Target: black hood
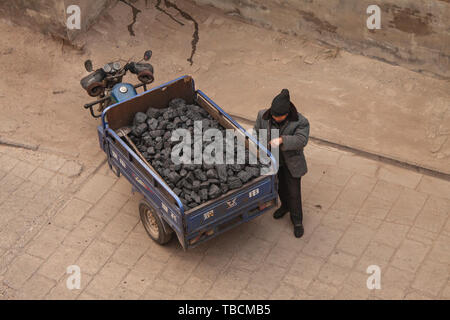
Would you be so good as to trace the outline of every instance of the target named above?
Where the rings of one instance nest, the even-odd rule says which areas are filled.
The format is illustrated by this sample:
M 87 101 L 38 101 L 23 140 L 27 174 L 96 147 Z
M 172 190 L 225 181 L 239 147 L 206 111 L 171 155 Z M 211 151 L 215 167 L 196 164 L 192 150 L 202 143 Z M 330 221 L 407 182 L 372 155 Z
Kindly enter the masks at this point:
M 297 110 L 295 106 L 291 101 L 290 104 L 289 114 L 286 120 L 291 121 L 298 121 L 299 119 Z M 263 114 L 262 119 L 264 120 L 268 120 L 272 117 L 271 116 L 270 108 Z

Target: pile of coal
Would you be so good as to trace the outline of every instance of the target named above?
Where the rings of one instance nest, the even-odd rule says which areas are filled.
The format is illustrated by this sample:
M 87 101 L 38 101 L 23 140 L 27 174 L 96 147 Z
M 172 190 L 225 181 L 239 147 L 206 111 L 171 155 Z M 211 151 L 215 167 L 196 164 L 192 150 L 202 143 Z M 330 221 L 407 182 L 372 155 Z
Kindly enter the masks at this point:
M 132 126 L 132 130 L 129 136 L 146 159 L 172 189 L 186 207 L 193 208 L 209 200 L 217 198 L 231 190 L 240 188 L 244 184 L 258 177 L 263 164 L 248 164 L 248 149 L 246 153 L 246 164 L 204 164 L 174 164 L 171 158 L 172 147 L 180 142 L 171 140 L 172 132 L 178 128 L 184 128 L 194 133 L 194 122 L 201 121 L 203 132 L 211 127 L 221 130 L 224 138 L 224 153 L 227 144 L 232 143 L 237 153 L 235 140 L 231 141 L 226 140 L 225 128 L 218 123 L 206 110 L 195 104 L 187 105 L 185 100 L 177 98 L 170 101 L 168 107 L 163 109 L 149 108 L 146 113 L 139 112 L 135 115 Z M 194 155 L 194 138 L 192 137 L 192 145 L 191 154 Z M 203 149 L 209 144 L 204 141 Z

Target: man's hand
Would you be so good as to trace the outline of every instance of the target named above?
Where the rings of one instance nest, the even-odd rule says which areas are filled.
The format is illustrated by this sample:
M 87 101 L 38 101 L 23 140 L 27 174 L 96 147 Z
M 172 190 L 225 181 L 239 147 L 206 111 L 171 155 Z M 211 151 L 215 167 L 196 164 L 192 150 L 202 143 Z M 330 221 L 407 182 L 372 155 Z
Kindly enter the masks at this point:
M 272 148 L 273 147 L 277 147 L 283 143 L 283 141 L 282 137 L 278 137 L 280 138 L 273 139 L 269 142 Z

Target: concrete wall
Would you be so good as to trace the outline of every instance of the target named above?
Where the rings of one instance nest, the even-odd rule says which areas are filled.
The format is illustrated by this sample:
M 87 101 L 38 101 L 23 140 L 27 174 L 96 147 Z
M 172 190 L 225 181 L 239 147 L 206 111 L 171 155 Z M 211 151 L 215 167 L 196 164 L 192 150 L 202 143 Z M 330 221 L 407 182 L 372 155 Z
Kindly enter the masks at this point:
M 117 2 L 117 0 L 97 0 L 93 1 L 89 0 L 15 0 L 11 1 L 5 0 L 0 0 L 0 16 L 9 19 L 15 23 L 39 30 L 47 34 L 51 34 L 71 41 L 75 39 L 77 35 L 87 30 L 101 13 L 108 7 Z M 68 16 L 66 12 L 68 5 L 79 5 L 81 12 L 81 30 L 69 30 L 65 27 Z
M 290 34 L 308 35 L 321 41 L 358 53 L 391 63 L 398 64 L 417 71 L 428 73 L 442 77 L 450 78 L 450 0 L 193 0 L 198 4 L 215 6 L 228 12 L 240 15 L 245 19 L 259 25 L 275 30 Z M 366 21 L 369 16 L 366 12 L 368 5 L 377 4 L 381 10 L 381 30 L 369 30 L 366 25 Z

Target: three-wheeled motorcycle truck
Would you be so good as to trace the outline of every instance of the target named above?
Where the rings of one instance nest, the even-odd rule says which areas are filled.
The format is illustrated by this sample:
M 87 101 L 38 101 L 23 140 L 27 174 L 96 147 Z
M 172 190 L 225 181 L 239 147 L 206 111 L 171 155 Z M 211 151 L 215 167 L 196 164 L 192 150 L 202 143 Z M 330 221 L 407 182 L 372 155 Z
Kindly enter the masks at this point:
M 97 128 L 100 148 L 105 152 L 109 166 L 118 177 L 123 176 L 130 182 L 133 190 L 142 194 L 143 199 L 139 204 L 139 213 L 144 227 L 150 237 L 161 245 L 167 243 L 175 233 L 184 250 L 192 248 L 228 230 L 259 216 L 277 205 L 277 182 L 275 173 L 276 163 L 272 154 L 203 92 L 195 88 L 195 83 L 191 76 L 183 76 L 148 90 L 145 86 L 153 81 L 153 67 L 147 63 L 126 63 L 123 68 L 113 63 L 95 72 L 82 80 L 82 85 L 90 94 L 99 97 L 97 102 L 84 106 L 90 109 L 93 116 L 101 118 L 101 123 Z M 244 184 L 238 189 L 231 190 L 217 198 L 193 208 L 186 207 L 166 182 L 145 159 L 123 131 L 122 128 L 129 126 L 137 112 L 145 112 L 149 107 L 164 108 L 174 98 L 184 99 L 187 104 L 195 104 L 203 108 L 226 129 L 233 129 L 237 131 L 238 138 L 243 139 L 249 151 L 263 153 L 270 159 L 272 174 L 260 176 Z M 142 84 L 136 85 L 121 82 L 122 77 L 127 70 L 138 75 Z M 101 104 L 97 115 L 91 108 L 96 104 Z M 135 89 L 144 86 L 144 92 L 138 94 Z M 145 60 L 150 59 L 151 51 L 146 51 Z M 93 70 L 88 60 L 87 69 Z

